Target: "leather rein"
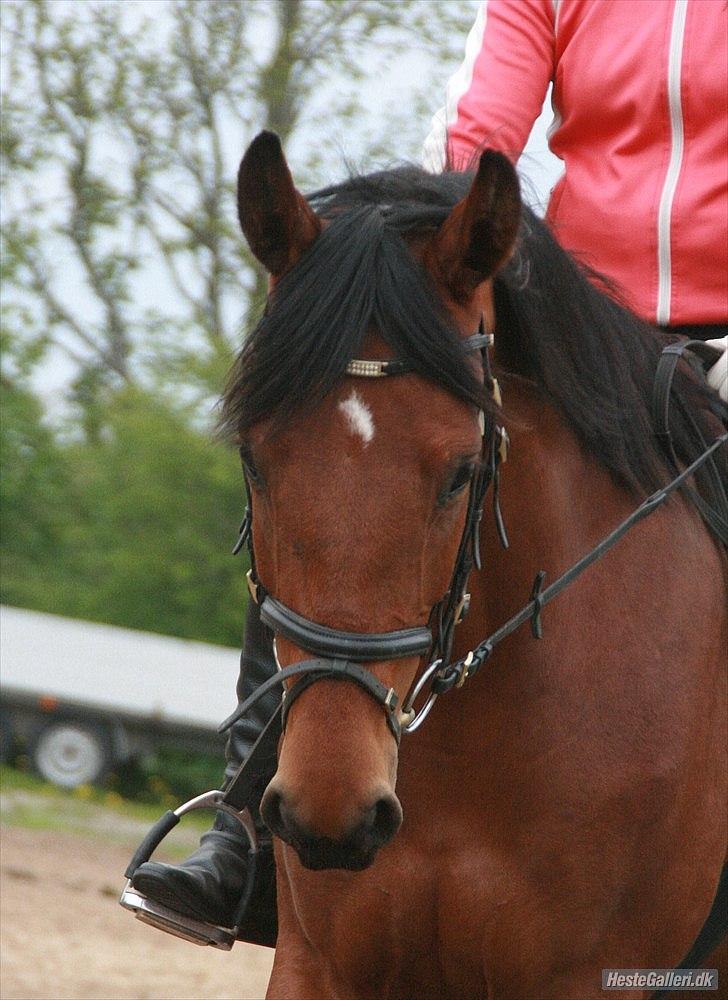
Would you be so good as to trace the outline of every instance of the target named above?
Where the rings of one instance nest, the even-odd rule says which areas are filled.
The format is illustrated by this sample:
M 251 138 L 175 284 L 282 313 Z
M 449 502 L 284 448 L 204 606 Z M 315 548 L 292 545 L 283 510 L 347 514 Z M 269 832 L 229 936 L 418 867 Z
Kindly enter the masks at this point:
M 356 684 L 383 707 L 388 727 L 398 744 L 403 732 L 413 733 L 426 718 L 440 694 L 463 685 L 488 660 L 497 644 L 530 620 L 534 638 L 542 638 L 541 610 L 638 523 L 659 508 L 675 490 L 684 487 L 693 501 L 697 495 L 685 482 L 701 467 L 707 463 L 717 505 L 717 510 L 702 502 L 696 506 L 710 528 L 728 547 L 728 500 L 712 456 L 728 439 L 728 432 L 704 447 L 699 457 L 663 488 L 655 492 L 595 547 L 544 590 L 545 572 L 536 574 L 529 602 L 503 625 L 463 657 L 450 663 L 455 628 L 464 618 L 469 607 L 468 580 L 473 568 L 480 569 L 479 530 L 485 496 L 492 484 L 495 522 L 504 548 L 508 543 L 499 505 L 499 469 L 507 454 L 508 438 L 504 427 L 480 410 L 481 460 L 471 474 L 465 523 L 448 591 L 432 610 L 428 625 L 381 633 L 353 633 L 334 629 L 307 619 L 271 595 L 257 577 L 253 545 L 252 494 L 246 477 L 245 482 L 248 503 L 233 554 L 247 546 L 251 568 L 247 576 L 251 596 L 260 606 L 261 620 L 271 629 L 317 657 L 281 669 L 261 685 L 218 728 L 223 733 L 273 688 L 282 685 L 282 698 L 267 728 L 280 716 L 283 728 L 292 703 L 310 686 L 320 680 L 345 680 Z M 658 366 L 653 407 L 657 433 L 674 459 L 668 421 L 668 401 L 675 368 L 684 350 L 697 342 L 688 341 L 666 347 Z M 400 709 L 395 688 L 389 688 L 361 663 L 427 655 L 429 663 L 406 696 Z M 404 358 L 384 361 L 352 360 L 346 368 L 347 375 L 367 378 L 400 375 L 416 370 L 414 364 Z M 485 383 L 500 406 L 500 390 L 491 370 L 488 349 L 494 341 L 481 320 L 479 332 L 462 341 L 463 351 L 481 351 Z M 424 694 L 426 701 L 418 710 L 414 702 Z M 284 683 L 295 676 L 299 679 L 287 690 Z

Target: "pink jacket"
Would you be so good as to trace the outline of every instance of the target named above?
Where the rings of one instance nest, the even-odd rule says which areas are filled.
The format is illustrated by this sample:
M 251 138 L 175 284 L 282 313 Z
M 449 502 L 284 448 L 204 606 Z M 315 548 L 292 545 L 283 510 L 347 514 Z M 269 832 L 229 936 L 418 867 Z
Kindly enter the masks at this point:
M 434 170 L 442 167 L 446 145 L 454 166 L 465 166 L 479 147 L 492 146 L 517 159 L 540 112 L 550 81 L 553 85 L 554 121 L 549 132 L 550 149 L 564 161 L 565 172 L 552 191 L 547 215 L 563 246 L 618 283 L 636 313 L 659 324 L 726 323 L 728 314 L 728 0 L 485 0 L 467 41 L 465 61 L 448 85 L 447 106 L 433 121 L 433 130 L 425 145 L 425 163 Z

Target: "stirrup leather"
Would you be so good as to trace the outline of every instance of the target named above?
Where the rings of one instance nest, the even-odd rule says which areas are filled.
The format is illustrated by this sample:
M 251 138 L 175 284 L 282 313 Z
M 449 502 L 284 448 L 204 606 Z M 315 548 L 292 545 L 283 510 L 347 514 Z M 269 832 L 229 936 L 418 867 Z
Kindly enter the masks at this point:
M 119 901 L 123 907 L 133 912 L 139 920 L 179 938 L 203 946 L 211 946 L 228 952 L 237 939 L 239 927 L 251 896 L 257 866 L 258 842 L 253 820 L 248 809 L 237 810 L 226 801 L 221 790 L 213 790 L 195 797 L 177 808 L 164 814 L 151 829 L 138 848 L 125 872 L 127 880 Z M 232 927 L 225 927 L 183 915 L 147 897 L 130 884 L 137 869 L 148 860 L 161 842 L 186 813 L 203 808 L 221 810 L 236 819 L 243 829 L 249 842 L 248 864 L 246 882 L 235 916 Z

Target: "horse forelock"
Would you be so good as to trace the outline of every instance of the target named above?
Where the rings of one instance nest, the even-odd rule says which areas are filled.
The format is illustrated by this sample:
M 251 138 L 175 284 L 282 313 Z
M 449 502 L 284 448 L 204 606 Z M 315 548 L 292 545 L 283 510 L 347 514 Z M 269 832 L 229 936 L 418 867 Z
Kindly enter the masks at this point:
M 411 167 L 366 178 L 352 178 L 342 185 L 315 193 L 310 200 L 326 223 L 322 233 L 298 262 L 276 283 L 263 316 L 248 337 L 235 364 L 223 399 L 222 430 L 226 436 L 238 437 L 255 423 L 270 416 L 283 423 L 298 409 L 317 403 L 341 380 L 350 361 L 361 354 L 366 337 L 373 333 L 386 343 L 393 356 L 408 358 L 418 373 L 449 391 L 456 397 L 479 407 L 491 405 L 459 345 L 462 334 L 441 302 L 433 281 L 408 245 L 412 237 L 435 232 L 449 212 L 457 190 L 433 205 L 434 184 L 427 184 L 421 204 L 415 199 L 419 191 L 413 175 L 429 177 Z

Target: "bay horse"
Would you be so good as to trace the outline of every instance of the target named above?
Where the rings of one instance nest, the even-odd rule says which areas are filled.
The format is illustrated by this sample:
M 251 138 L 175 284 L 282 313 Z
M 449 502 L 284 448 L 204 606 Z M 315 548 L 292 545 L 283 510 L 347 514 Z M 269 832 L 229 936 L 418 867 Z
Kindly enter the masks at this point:
M 276 836 L 279 933 L 269 998 L 488 998 L 581 1000 L 602 995 L 602 968 L 672 968 L 685 955 L 710 910 L 724 858 L 726 839 L 726 557 L 688 502 L 677 494 L 545 609 L 541 641 L 522 628 L 503 642 L 468 685 L 442 696 L 421 728 L 398 739 L 372 692 L 340 675 L 313 678 L 289 705 L 276 773 L 263 796 L 262 815 Z M 282 608 L 334 635 L 420 635 L 436 618 L 461 547 L 473 479 L 483 461 L 482 425 L 503 422 L 512 445 L 500 476 L 500 505 L 511 545 L 504 549 L 494 518 L 485 513 L 480 542 L 483 570 L 470 578 L 470 612 L 455 631 L 453 654 L 461 658 L 523 603 L 538 569 L 553 578 L 579 559 L 673 472 L 652 431 L 648 401 L 662 340 L 588 277 L 521 202 L 517 177 L 507 158 L 485 150 L 475 172 L 432 175 L 410 166 L 347 179 L 306 199 L 297 191 L 276 135 L 261 132 L 242 159 L 238 180 L 238 216 L 252 251 L 270 274 L 270 301 L 237 360 L 224 398 L 223 428 L 239 445 L 253 506 L 255 574 Z M 673 437 L 681 463 L 695 454 L 686 412 L 713 438 L 716 397 L 685 366 L 674 383 L 686 409 L 675 414 Z M 401 703 L 423 668 L 421 652 L 398 649 L 367 661 L 366 670 Z M 311 650 L 290 626 L 275 636 L 280 668 L 310 660 Z M 503 402 L 495 398 L 477 335 L 478 329 L 495 330 L 494 362 Z M 391 361 L 398 377 L 372 377 Z

